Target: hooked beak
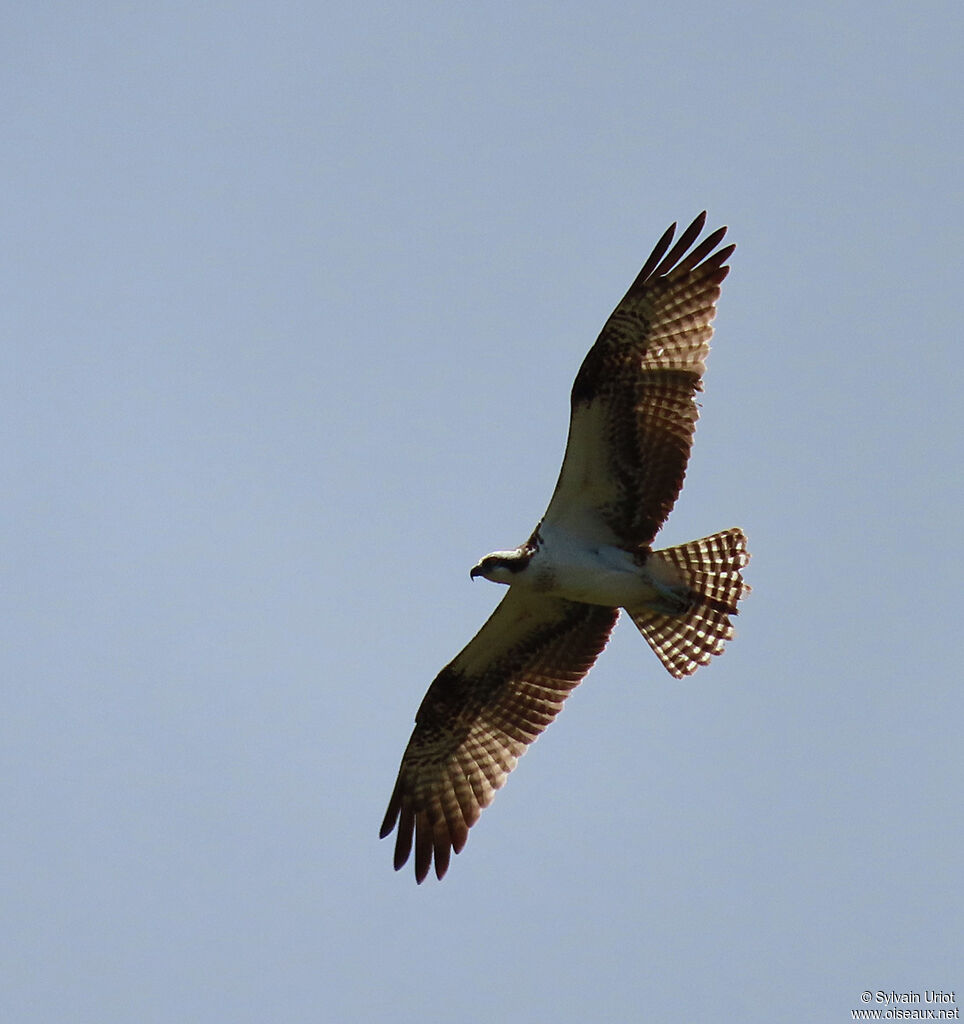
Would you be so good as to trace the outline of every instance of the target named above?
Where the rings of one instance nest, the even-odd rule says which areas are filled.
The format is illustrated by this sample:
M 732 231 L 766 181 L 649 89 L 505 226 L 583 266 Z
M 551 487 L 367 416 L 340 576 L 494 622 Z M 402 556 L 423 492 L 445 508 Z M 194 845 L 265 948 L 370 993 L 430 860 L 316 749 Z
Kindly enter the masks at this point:
M 483 574 L 480 566 L 476 564 L 470 571 L 470 579 L 473 580 L 477 577 Z

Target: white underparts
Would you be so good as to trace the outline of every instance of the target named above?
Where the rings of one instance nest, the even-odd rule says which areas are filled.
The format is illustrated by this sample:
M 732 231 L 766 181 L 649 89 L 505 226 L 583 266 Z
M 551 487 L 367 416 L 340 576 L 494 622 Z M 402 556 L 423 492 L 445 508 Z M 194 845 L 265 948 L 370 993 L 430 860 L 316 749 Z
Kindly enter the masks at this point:
M 688 605 L 689 589 L 674 567 L 653 554 L 643 560 L 616 546 L 602 543 L 595 546 L 585 546 L 575 542 L 574 538 L 559 531 L 554 531 L 548 536 L 543 535 L 542 542 L 522 570 L 514 573 L 504 571 L 485 575 L 496 581 L 571 600 L 610 607 L 635 607 L 646 605 L 668 614 L 682 612 Z

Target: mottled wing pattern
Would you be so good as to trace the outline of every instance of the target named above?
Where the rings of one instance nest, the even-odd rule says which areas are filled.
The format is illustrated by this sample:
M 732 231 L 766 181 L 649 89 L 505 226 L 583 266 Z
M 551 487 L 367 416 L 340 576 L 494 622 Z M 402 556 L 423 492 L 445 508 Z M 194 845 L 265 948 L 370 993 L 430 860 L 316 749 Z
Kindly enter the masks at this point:
M 448 867 L 451 851 L 460 852 L 472 827 L 527 747 L 555 718 L 572 689 L 582 680 L 605 645 L 618 615 L 618 610 L 566 601 L 512 588 L 477 635 L 432 683 L 417 713 L 415 729 L 408 744 L 380 834 L 385 838 L 398 823 L 394 863 L 397 871 L 409 859 L 414 839 L 416 880 L 422 882 L 434 861 L 436 874 L 441 880 Z
M 671 249 L 676 224 L 665 233 L 627 293 L 611 315 L 578 372 L 572 391 L 569 441 L 557 487 L 545 517 L 580 530 L 600 521 L 625 545 L 649 545 L 667 517 L 681 490 L 698 413 L 696 395 L 700 389 L 720 287 L 729 270 L 724 264 L 736 246 L 717 248 L 727 230 L 721 227 L 688 252 L 704 227 L 705 212 L 686 229 Z

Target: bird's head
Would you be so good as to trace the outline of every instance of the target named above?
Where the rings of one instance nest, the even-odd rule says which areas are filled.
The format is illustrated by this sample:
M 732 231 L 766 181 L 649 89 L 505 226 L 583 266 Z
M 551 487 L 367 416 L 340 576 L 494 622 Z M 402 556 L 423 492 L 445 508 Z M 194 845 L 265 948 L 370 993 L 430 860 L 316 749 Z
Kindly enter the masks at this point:
M 493 582 L 508 584 L 514 583 L 518 575 L 528 564 L 532 554 L 519 549 L 512 551 L 498 551 L 487 555 L 478 562 L 470 571 L 470 578 L 474 579 L 480 576 Z

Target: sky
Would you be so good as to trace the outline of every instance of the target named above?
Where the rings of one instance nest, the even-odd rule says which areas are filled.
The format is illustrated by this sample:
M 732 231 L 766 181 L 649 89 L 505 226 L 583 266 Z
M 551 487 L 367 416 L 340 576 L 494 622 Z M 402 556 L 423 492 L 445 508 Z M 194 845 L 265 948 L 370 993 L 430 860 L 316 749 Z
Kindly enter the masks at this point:
M 880 992 L 964 991 L 961 637 L 959 611 L 962 488 L 960 10 L 950 3 L 512 4 L 107 3 L 7 5 L 0 37 L 0 327 L 3 524 L 0 632 L 0 1019 L 21 1022 L 499 1022 L 848 1020 Z M 482 554 L 523 542 L 546 506 L 564 449 L 570 384 L 585 352 L 664 229 L 703 210 L 737 245 L 721 300 L 687 485 L 659 541 L 669 546 L 739 524 L 750 537 L 749 594 L 725 655 L 684 682 L 671 679 L 628 621 L 483 816 L 443 883 L 393 871 L 391 842 L 376 838 L 418 703 L 431 680 L 481 626 L 502 593 L 467 573 Z

